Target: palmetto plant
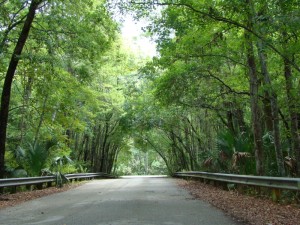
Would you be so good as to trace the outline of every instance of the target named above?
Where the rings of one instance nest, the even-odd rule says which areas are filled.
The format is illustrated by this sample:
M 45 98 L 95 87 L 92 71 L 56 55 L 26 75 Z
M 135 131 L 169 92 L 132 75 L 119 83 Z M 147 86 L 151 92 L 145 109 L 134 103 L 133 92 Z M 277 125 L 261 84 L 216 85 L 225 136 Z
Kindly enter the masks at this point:
M 20 146 L 14 151 L 14 154 L 15 158 L 19 165 L 25 169 L 29 176 L 37 176 L 41 175 L 42 169 L 44 169 L 47 165 L 47 160 L 48 162 L 50 148 L 54 146 L 57 143 L 54 141 L 49 141 L 45 142 L 37 142 L 34 144 L 28 144 L 28 148 L 24 148 Z
M 73 164 L 73 163 L 72 159 L 68 156 L 66 155 L 62 155 L 64 156 L 58 156 L 54 158 L 53 159 L 51 166 L 51 170 L 54 172 L 62 172 L 62 171 L 64 167 L 65 166 L 69 164 Z
M 42 143 L 38 143 L 35 145 L 29 145 L 29 149 L 26 151 L 25 160 L 26 165 L 28 172 L 31 176 L 39 176 L 43 168 L 45 168 L 49 153 L 45 146 L 46 145 L 40 144 Z
M 255 165 L 254 160 L 250 157 L 254 155 L 253 150 L 253 146 L 251 137 L 248 133 L 244 132 L 236 135 L 232 134 L 230 131 L 224 131 L 219 133 L 216 139 L 216 150 L 219 154 L 218 153 L 218 158 L 219 166 L 227 172 L 236 172 L 244 174 L 250 174 L 254 173 L 255 169 Z M 241 155 L 247 155 L 248 159 L 241 159 L 240 162 L 236 162 L 236 168 L 233 167 L 233 161 L 232 159 L 235 153 L 245 153 Z

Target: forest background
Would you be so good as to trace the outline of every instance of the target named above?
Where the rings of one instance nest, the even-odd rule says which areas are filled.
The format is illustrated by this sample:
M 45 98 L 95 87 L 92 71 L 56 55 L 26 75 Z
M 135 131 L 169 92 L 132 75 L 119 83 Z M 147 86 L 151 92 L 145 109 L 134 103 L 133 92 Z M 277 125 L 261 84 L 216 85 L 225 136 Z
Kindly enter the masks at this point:
M 44 172 L 104 172 L 120 174 L 171 174 L 176 171 L 189 170 L 201 170 L 218 172 L 278 176 L 300 176 L 300 150 L 299 49 L 300 13 L 298 0 L 273 0 L 269 1 L 241 0 L 224 1 L 220 0 L 134 1 L 72 0 L 35 0 L 29 1 L 1 0 L 0 5 L 0 87 L 1 93 L 0 126 L 0 177 L 37 176 Z M 131 51 L 121 37 L 119 24 L 115 21 L 116 13 L 120 15 L 132 14 L 137 20 L 147 19 L 149 23 L 143 28 L 145 35 L 153 38 L 157 47 L 157 55 L 151 58 Z

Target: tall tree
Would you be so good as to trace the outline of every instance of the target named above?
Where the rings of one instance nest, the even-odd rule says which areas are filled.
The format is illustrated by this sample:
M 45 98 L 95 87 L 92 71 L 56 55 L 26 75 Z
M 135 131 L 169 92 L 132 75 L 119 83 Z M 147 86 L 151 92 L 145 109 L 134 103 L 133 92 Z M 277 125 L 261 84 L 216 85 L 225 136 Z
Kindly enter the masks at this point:
M 258 175 L 264 175 L 263 154 L 262 128 L 261 125 L 261 110 L 259 102 L 259 91 L 260 83 L 258 75 L 255 56 L 253 43 L 251 35 L 247 31 L 245 34 L 247 58 L 248 67 L 249 71 L 250 91 L 250 101 L 252 117 L 252 122 L 254 138 L 255 148 L 256 167 L 256 171 Z M 253 16 L 254 18 L 253 11 L 254 9 L 252 0 L 246 0 L 247 22 L 247 27 L 253 31 Z
M 33 0 L 29 6 L 28 13 L 26 18 L 21 32 L 18 39 L 11 57 L 10 62 L 6 74 L 2 91 L 1 99 L 0 118 L 0 178 L 4 177 L 5 168 L 4 165 L 4 159 L 6 146 L 7 127 L 9 107 L 11 94 L 11 89 L 13 80 L 20 58 L 20 56 L 24 47 L 30 31 L 35 15 L 36 11 L 38 7 L 44 0 Z

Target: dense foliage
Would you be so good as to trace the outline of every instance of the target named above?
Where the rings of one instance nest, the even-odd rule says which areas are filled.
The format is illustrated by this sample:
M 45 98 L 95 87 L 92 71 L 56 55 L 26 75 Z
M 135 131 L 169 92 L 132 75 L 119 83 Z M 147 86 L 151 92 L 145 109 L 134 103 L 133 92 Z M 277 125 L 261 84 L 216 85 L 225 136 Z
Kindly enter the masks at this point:
M 120 67 L 117 62 L 122 61 L 122 70 L 127 62 L 118 45 L 119 41 L 117 37 L 117 25 L 112 19 L 105 6 L 105 2 L 85 0 L 76 2 L 70 1 L 1 1 L 1 73 L 2 93 L 7 87 L 4 81 L 7 77 L 6 70 L 14 57 L 19 57 L 18 66 L 13 78 L 7 126 L 6 151 L 2 148 L 1 153 L 5 153 L 5 171 L 14 173 L 19 170 L 25 170 L 28 175 L 40 175 L 42 169 L 56 170 L 59 164 L 68 164 L 68 166 L 59 166 L 62 172 L 73 172 L 87 169 L 91 171 L 111 171 L 114 162 L 123 142 L 120 132 L 119 123 L 122 112 L 123 97 L 112 84 L 116 82 Z M 28 37 L 21 55 L 11 57 L 20 32 L 26 24 L 25 21 L 29 14 L 31 7 L 34 3 L 38 4 Z
M 163 158 L 170 171 L 203 169 L 214 171 L 263 175 L 282 175 L 299 176 L 300 172 L 299 103 L 299 26 L 299 0 L 265 1 L 246 0 L 240 1 L 186 0 L 160 1 L 120 1 L 121 8 L 136 12 L 137 18 L 148 17 L 154 22 L 146 28 L 156 39 L 159 55 L 141 71 L 147 81 L 148 92 L 144 87 L 143 99 L 146 104 L 140 103 L 143 109 L 142 132 L 144 138 Z
M 42 170 L 66 172 L 94 171 L 115 172 L 121 174 L 145 174 L 170 173 L 183 170 L 202 170 L 234 173 L 283 176 L 300 176 L 300 152 L 299 57 L 300 5 L 298 0 L 275 0 L 269 1 L 243 0 L 223 1 L 219 0 L 133 1 L 55 0 L 9 1 L 0 1 L 0 78 L 1 82 L 0 139 L 0 176 L 40 175 Z M 158 55 L 151 60 L 130 52 L 120 40 L 118 27 L 110 12 L 116 10 L 116 5 L 124 13 L 133 13 L 137 19 L 146 18 L 151 22 L 144 30 L 157 41 Z

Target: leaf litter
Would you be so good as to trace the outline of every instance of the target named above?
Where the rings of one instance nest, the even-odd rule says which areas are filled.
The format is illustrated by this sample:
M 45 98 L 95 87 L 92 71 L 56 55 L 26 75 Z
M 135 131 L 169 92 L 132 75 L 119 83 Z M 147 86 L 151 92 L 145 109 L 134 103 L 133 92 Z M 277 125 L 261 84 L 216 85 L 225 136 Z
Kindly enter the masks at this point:
M 283 204 L 274 202 L 267 198 L 262 198 L 239 193 L 237 190 L 224 190 L 219 187 L 203 183 L 199 181 L 178 179 L 178 185 L 190 192 L 192 196 L 198 199 L 209 203 L 215 207 L 220 209 L 240 223 L 250 225 L 300 225 L 300 210 L 299 205 L 293 204 Z

